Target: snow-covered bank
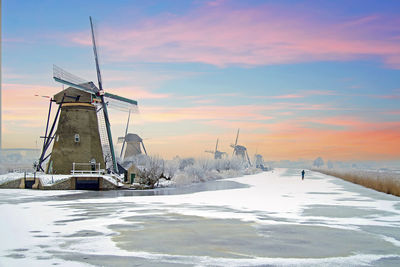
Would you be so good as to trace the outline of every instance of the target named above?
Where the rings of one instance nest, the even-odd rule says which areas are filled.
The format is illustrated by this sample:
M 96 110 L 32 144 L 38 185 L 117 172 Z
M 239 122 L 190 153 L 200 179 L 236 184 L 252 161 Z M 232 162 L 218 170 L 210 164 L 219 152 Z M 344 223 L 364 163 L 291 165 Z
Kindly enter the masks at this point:
M 357 184 L 385 193 L 394 195 L 400 197 L 400 173 L 392 172 L 386 172 L 368 171 L 345 169 L 334 169 L 316 168 L 313 170 L 329 175 L 334 176 L 353 183 Z
M 398 230 L 400 226 L 400 206 L 396 197 L 380 193 L 318 173 L 307 172 L 305 180 L 301 180 L 300 170 L 280 170 L 204 183 L 216 183 L 229 182 L 244 185 L 223 190 L 206 191 L 177 195 L 170 191 L 166 195 L 140 196 L 138 191 L 134 196 L 123 195 L 124 191 L 96 192 L 78 192 L 69 196 L 51 195 L 47 198 L 44 191 L 10 190 L 0 191 L 0 211 L 2 215 L 0 234 L 9 242 L 3 242 L 0 247 L 0 265 L 43 264 L 48 265 L 68 261 L 106 266 L 113 265 L 126 266 L 133 262 L 146 266 L 153 266 L 157 264 L 178 266 L 183 265 L 241 266 L 268 265 L 333 266 L 366 265 L 383 266 L 400 262 L 400 238 Z M 24 194 L 24 198 L 14 198 L 20 192 Z M 28 220 L 39 214 L 38 220 Z M 48 258 L 40 261 L 39 256 Z
M 164 160 L 158 157 L 153 157 L 141 154 L 127 159 L 121 163 L 126 170 L 126 174 L 128 177 L 128 168 L 135 173 L 135 184 L 130 187 L 134 188 L 149 189 L 166 187 L 185 186 L 194 183 L 199 183 L 207 181 L 253 174 L 261 172 L 261 169 L 257 169 L 241 159 L 236 157 L 228 159 L 227 158 L 215 160 L 213 159 L 176 158 L 172 160 Z M 72 177 L 101 177 L 118 187 L 117 181 L 123 181 L 123 175 L 118 176 L 86 173 L 81 175 L 79 174 L 70 175 L 50 174 L 39 172 L 34 173 L 30 172 L 17 172 L 16 171 L 0 175 L 0 185 L 8 182 L 25 178 L 38 178 L 43 186 L 48 189 L 50 186 L 68 179 Z M 17 188 L 14 183 L 11 188 Z

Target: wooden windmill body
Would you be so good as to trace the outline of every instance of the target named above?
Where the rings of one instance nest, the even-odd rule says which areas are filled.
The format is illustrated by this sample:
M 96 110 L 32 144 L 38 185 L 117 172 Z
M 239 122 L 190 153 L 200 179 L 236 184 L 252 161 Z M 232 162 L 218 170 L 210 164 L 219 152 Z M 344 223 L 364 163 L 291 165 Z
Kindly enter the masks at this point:
M 103 154 L 98 125 L 98 120 L 96 112 L 96 106 L 92 104 L 92 97 L 89 93 L 70 87 L 56 94 L 53 98 L 58 105 L 62 104 L 53 146 L 46 172 L 54 174 L 70 174 L 72 169 L 73 163 L 100 163 L 100 168 L 105 169 Z

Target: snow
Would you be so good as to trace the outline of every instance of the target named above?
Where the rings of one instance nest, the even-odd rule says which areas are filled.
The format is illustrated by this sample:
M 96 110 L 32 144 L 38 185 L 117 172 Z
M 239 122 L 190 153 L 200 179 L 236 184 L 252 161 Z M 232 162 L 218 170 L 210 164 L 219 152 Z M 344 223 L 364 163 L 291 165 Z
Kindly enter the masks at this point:
M 169 206 L 173 205 L 181 207 L 171 209 L 170 212 L 178 212 L 185 215 L 193 215 L 217 218 L 234 218 L 249 221 L 266 222 L 258 220 L 256 214 L 247 212 L 252 211 L 262 212 L 266 214 L 274 214 L 274 217 L 280 217 L 290 219 L 297 222 L 303 222 L 302 213 L 306 206 L 322 204 L 329 205 L 344 205 L 349 206 L 356 205 L 361 208 L 375 209 L 389 211 L 399 214 L 399 211 L 392 206 L 397 202 L 384 200 L 374 201 L 359 201 L 362 200 L 371 200 L 366 197 L 361 197 L 356 193 L 343 191 L 341 187 L 331 183 L 329 179 L 311 180 L 306 179 L 303 181 L 297 176 L 283 176 L 284 168 L 280 170 L 236 178 L 224 179 L 227 181 L 233 181 L 245 184 L 250 185 L 250 188 L 244 188 L 229 190 L 200 192 L 183 196 L 179 195 L 171 196 L 155 196 L 151 198 L 135 198 L 135 202 L 144 205 L 151 205 L 155 202 L 168 203 Z M 400 216 L 386 218 L 384 222 L 372 221 L 367 219 L 355 218 L 317 218 L 332 226 L 351 228 L 351 224 L 366 224 L 385 225 L 392 220 L 400 222 Z M 185 208 L 188 206 L 203 206 L 228 207 L 236 212 L 221 212 L 219 209 L 213 210 Z M 343 198 L 353 198 L 359 199 L 355 201 L 348 200 L 344 202 Z M 308 194 L 311 192 L 319 192 L 319 194 Z M 332 192 L 339 193 L 331 196 Z M 316 176 L 323 176 L 318 174 L 313 174 Z
M 65 175 L 47 174 L 39 172 L 35 173 L 37 174 L 32 173 L 28 173 L 12 172 L 13 173 L 9 173 L 1 175 L 0 176 L 0 184 L 10 181 L 27 177 L 31 178 L 35 177 L 40 179 L 42 183 L 42 185 L 46 186 L 54 184 L 70 178 L 73 177 L 101 177 L 112 183 L 116 185 L 117 183 L 116 179 L 121 178 L 117 177 L 113 177 L 108 175 L 90 174 L 83 174 Z
M 162 194 L 164 189 L 157 189 L 155 195 L 149 196 L 130 191 L 126 195 L 124 191 L 98 192 L 67 191 L 74 193 L 65 197 L 66 191 L 0 190 L 0 236 L 7 241 L 0 244 L 0 265 L 50 265 L 54 263 L 67 264 L 57 253 L 64 253 L 68 255 L 85 255 L 133 257 L 137 260 L 143 260 L 142 265 L 151 265 L 156 262 L 167 263 L 221 266 L 264 265 L 336 266 L 363 265 L 370 265 L 379 260 L 394 256 L 400 262 L 400 237 L 396 229 L 400 228 L 400 208 L 398 198 L 354 185 L 326 175 L 307 171 L 305 180 L 301 180 L 300 170 L 278 169 L 274 171 L 203 183 L 234 183 L 236 187 L 223 190 L 212 190 L 176 195 L 168 193 Z M 365 244 L 359 244 L 357 249 L 335 254 L 335 249 L 343 245 L 333 242 L 327 250 L 335 255 L 328 257 L 316 257 L 308 254 L 301 258 L 292 256 L 291 251 L 282 251 L 280 256 L 259 255 L 247 252 L 239 247 L 230 248 L 231 244 L 220 243 L 221 249 L 231 250 L 233 256 L 213 256 L 202 253 L 201 240 L 192 240 L 191 244 L 197 242 L 200 255 L 187 255 L 178 253 L 185 249 L 185 234 L 175 236 L 168 242 L 175 242 L 173 252 L 120 247 L 130 240 L 119 242 L 115 237 L 122 238 L 132 230 L 139 239 L 140 229 L 146 230 L 146 239 L 152 240 L 157 228 L 147 228 L 161 219 L 170 223 L 159 222 L 166 235 L 175 222 L 189 218 L 200 225 L 207 222 L 220 224 L 237 229 L 236 235 L 240 236 L 241 230 L 266 227 L 270 230 L 269 235 L 279 238 L 279 233 L 268 228 L 274 226 L 288 227 L 292 232 L 305 226 L 313 227 L 318 238 L 325 239 L 324 233 L 318 234 L 321 229 L 332 229 L 344 235 L 360 233 L 372 241 Z M 7 257 L 12 251 L 23 248 L 27 250 L 21 260 Z M 154 239 L 154 248 L 167 247 L 167 243 L 161 244 Z M 37 255 L 44 255 L 53 258 L 43 261 L 38 261 Z M 79 256 L 70 264 L 86 264 Z M 83 231 L 96 231 L 96 235 L 78 235 Z M 375 246 L 378 253 L 374 253 L 367 249 Z M 193 228 L 194 233 L 201 232 L 201 228 Z M 170 181 L 164 180 L 160 183 L 169 185 Z M 51 248 L 38 248 L 45 244 Z M 238 239 L 236 243 L 240 244 L 244 240 Z M 136 242 L 146 242 L 143 238 Z M 43 235 L 42 239 L 34 236 Z

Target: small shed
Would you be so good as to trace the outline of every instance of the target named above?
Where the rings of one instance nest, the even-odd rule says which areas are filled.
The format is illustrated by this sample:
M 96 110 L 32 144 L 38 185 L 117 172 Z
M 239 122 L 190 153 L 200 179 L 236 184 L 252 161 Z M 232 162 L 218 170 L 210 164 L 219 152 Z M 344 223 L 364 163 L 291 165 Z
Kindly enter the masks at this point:
M 126 183 L 130 183 L 130 184 L 138 182 L 140 177 L 140 169 L 132 162 L 125 162 L 120 165 L 125 169 L 124 176 L 124 180 Z

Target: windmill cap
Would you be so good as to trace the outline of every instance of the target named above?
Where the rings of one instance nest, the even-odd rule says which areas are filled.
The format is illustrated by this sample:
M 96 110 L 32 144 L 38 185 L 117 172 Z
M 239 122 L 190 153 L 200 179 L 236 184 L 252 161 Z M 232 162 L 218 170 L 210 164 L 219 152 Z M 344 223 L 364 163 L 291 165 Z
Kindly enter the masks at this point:
M 136 134 L 128 133 L 126 136 L 125 140 L 127 141 L 125 142 L 142 142 L 142 138 L 140 137 Z
M 92 101 L 92 94 L 72 87 L 68 87 L 54 95 L 53 99 L 55 100 L 57 104 L 59 104 L 63 101 L 65 103 L 76 102 L 87 103 L 91 103 Z M 86 84 L 86 85 L 90 86 L 90 82 Z

